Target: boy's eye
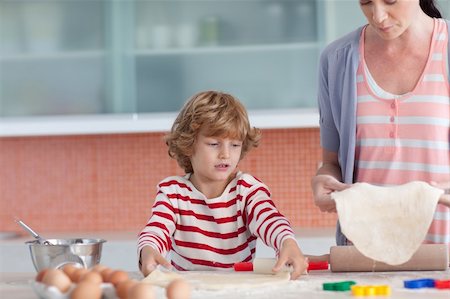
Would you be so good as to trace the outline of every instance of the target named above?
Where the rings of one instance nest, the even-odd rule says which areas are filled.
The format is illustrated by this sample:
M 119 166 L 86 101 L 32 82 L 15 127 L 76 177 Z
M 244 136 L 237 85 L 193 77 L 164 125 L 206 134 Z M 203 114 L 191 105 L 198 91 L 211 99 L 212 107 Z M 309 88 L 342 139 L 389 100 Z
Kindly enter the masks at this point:
M 233 143 L 233 145 L 232 143 L 233 147 L 240 147 L 243 145 L 240 143 Z
M 209 142 L 208 145 L 211 146 L 216 146 L 219 144 L 216 142 Z
M 370 3 L 372 1 L 370 0 L 361 0 L 359 1 L 360 5 L 366 5 Z

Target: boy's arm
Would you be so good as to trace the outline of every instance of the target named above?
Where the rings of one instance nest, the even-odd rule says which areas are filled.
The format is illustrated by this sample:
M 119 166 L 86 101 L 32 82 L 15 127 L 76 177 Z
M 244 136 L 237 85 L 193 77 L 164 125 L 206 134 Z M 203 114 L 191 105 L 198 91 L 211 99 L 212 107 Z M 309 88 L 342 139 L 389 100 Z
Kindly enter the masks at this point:
M 296 238 L 288 220 L 278 211 L 270 197 L 270 193 L 268 189 L 264 184 L 261 184 L 255 188 L 247 195 L 245 212 L 247 216 L 247 225 L 251 233 L 261 239 L 266 245 L 275 249 L 278 254 L 282 243 L 286 238 Z
M 294 268 L 291 274 L 291 279 L 297 279 L 300 275 L 304 273 L 308 266 L 307 260 L 304 256 L 299 247 L 295 238 L 295 235 L 288 221 L 276 208 L 270 197 L 270 193 L 267 188 L 263 184 L 254 190 L 247 195 L 246 209 L 248 226 L 251 232 L 258 237 L 267 245 L 275 249 L 279 258 L 273 269 L 274 272 L 278 272 L 285 265 L 290 265 Z
M 162 193 L 158 191 L 152 210 L 152 215 L 144 228 L 139 235 L 138 240 L 138 251 L 139 263 L 141 270 L 151 267 L 151 263 L 161 264 L 166 267 L 168 263 L 163 257 L 171 250 L 171 237 L 175 230 L 176 219 L 175 210 L 169 199 Z

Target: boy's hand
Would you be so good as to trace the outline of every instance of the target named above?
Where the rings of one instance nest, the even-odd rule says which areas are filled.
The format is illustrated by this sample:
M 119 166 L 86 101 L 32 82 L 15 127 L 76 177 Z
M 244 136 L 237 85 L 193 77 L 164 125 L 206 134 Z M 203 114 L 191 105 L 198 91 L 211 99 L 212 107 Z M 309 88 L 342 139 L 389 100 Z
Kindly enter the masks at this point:
M 295 280 L 302 274 L 305 272 L 308 266 L 308 261 L 303 255 L 295 240 L 290 238 L 284 240 L 282 244 L 279 256 L 277 262 L 272 270 L 272 271 L 277 272 L 281 270 L 284 265 L 290 265 L 293 267 L 293 271 L 291 274 L 291 280 Z
M 161 265 L 166 268 L 169 269 L 171 268 L 171 264 L 156 250 L 150 246 L 146 246 L 142 248 L 141 253 L 141 264 L 140 269 L 144 276 L 145 277 L 155 270 L 158 265 Z

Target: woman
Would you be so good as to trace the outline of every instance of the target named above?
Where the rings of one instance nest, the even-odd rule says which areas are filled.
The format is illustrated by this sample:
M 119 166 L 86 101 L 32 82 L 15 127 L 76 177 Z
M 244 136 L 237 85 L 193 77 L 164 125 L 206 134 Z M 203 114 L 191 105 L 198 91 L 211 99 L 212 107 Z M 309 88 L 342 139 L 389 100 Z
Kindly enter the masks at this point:
M 447 192 L 440 199 L 433 222 L 425 241 L 429 243 L 450 243 L 450 196 L 447 191 L 450 185 L 450 112 L 448 62 L 448 26 L 432 0 L 360 0 L 360 7 L 367 19 L 368 24 L 331 43 L 321 55 L 319 74 L 319 92 L 318 99 L 320 112 L 321 142 L 323 149 L 323 164 L 312 181 L 315 203 L 322 211 L 335 212 L 337 207 L 330 197 L 331 192 L 345 189 L 354 182 L 366 182 L 378 185 L 392 186 L 416 180 L 429 182 L 443 188 Z M 338 224 L 336 238 L 338 245 L 346 245 L 347 241 Z

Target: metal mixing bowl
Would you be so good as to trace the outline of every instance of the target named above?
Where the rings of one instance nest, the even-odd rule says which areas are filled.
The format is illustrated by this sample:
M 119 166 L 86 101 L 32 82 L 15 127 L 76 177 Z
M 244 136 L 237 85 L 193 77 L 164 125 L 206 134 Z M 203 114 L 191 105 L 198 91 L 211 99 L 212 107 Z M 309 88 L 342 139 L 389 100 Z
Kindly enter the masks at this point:
M 86 268 L 90 268 L 100 262 L 102 248 L 102 244 L 107 241 L 100 239 L 88 239 L 78 238 L 76 239 L 50 239 L 46 240 L 51 244 L 44 245 L 37 240 L 26 242 L 29 246 L 31 257 L 35 268 L 38 272 L 45 268 L 61 268 L 67 264 L 74 264 Z

